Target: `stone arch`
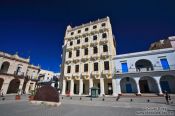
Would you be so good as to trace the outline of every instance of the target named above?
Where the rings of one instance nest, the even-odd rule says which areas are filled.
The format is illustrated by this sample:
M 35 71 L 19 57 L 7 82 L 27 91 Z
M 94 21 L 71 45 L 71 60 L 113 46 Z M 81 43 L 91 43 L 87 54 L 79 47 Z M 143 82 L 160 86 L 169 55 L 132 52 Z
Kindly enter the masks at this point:
M 160 84 L 162 91 L 162 92 L 167 91 L 169 93 L 175 93 L 175 76 L 171 75 L 165 75 L 161 77 L 160 80 Z
M 151 77 L 147 76 L 143 76 L 145 77 L 141 77 L 139 81 L 140 91 L 142 93 L 159 93 L 158 86 L 155 79 Z
M 4 79 L 2 78 L 0 78 L 0 89 L 1 91 L 4 81 Z
M 130 77 L 124 77 L 126 78 L 121 79 L 120 84 L 121 88 L 121 92 L 124 93 L 137 93 L 137 87 L 136 83 L 134 79 Z
M 146 59 L 141 59 L 137 61 L 136 61 L 135 65 L 136 69 L 136 71 L 140 71 L 138 72 L 143 71 L 149 71 L 154 70 L 153 66 L 151 61 Z
M 0 70 L 2 73 L 7 73 L 10 65 L 11 64 L 7 61 L 3 62 L 3 63 Z
M 17 93 L 19 89 L 20 84 L 20 80 L 18 79 L 13 79 L 12 81 L 11 79 L 7 92 L 7 94 L 13 93 Z

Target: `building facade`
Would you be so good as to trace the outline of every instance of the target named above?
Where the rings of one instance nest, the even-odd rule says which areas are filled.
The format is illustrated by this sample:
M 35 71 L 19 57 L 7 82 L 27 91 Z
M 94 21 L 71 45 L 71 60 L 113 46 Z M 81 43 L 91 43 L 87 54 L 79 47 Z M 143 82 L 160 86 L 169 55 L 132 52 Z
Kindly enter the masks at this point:
M 175 36 L 172 36 L 168 37 L 168 39 L 164 39 L 153 43 L 151 44 L 149 49 L 152 50 L 160 49 L 169 48 L 175 48 Z
M 115 65 L 114 75 L 113 77 L 114 83 L 114 88 L 113 88 L 115 95 L 123 94 L 128 93 L 133 93 L 139 95 L 147 93 L 152 93 L 160 95 L 165 91 L 175 94 L 175 50 L 172 48 L 166 48 L 168 49 L 163 49 L 146 51 L 133 53 L 118 55 L 113 58 L 113 61 Z
M 0 87 L 1 93 L 5 94 L 9 94 L 16 93 L 20 90 L 20 91 L 25 93 L 29 93 L 30 90 L 34 90 L 35 86 L 35 80 L 37 79 L 40 69 L 40 67 L 38 66 L 34 66 L 29 64 L 30 60 L 29 58 L 27 59 L 19 57 L 18 54 L 12 55 L 2 52 L 0 52 Z
M 102 19 L 78 26 L 77 26 L 73 28 L 71 26 L 67 26 L 67 29 L 65 35 L 63 48 L 62 63 L 61 67 L 62 87 L 62 95 L 66 95 L 64 94 L 68 93 L 71 95 L 87 95 L 91 94 L 90 88 L 94 86 L 98 87 L 100 91 L 99 92 L 100 95 L 105 95 L 112 94 L 112 70 L 113 66 L 112 61 L 112 57 L 116 55 L 115 39 L 112 33 L 112 28 L 111 26 L 109 17 Z

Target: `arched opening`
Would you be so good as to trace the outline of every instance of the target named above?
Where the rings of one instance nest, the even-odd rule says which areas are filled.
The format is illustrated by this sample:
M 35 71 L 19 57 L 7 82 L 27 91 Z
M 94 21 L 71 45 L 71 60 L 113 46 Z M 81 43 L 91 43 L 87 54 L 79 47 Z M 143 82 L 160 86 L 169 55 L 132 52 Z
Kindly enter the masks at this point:
M 153 66 L 151 62 L 150 61 L 145 59 L 140 59 L 142 60 L 139 60 L 135 63 L 136 71 L 140 72 L 144 71 L 142 72 L 146 71 L 150 71 L 153 70 Z
M 0 78 L 0 90 L 1 90 L 3 85 L 4 79 Z
M 175 93 L 175 76 L 169 75 L 165 75 L 167 76 L 162 76 L 160 80 L 160 84 L 161 86 L 162 92 L 167 91 L 169 93 Z
M 0 72 L 3 73 L 7 73 L 9 68 L 10 64 L 9 62 L 4 62 L 1 67 Z
M 127 77 L 123 78 L 120 82 L 121 90 L 122 93 L 137 93 L 137 87 L 136 83 L 134 79 L 129 77 Z
M 11 80 L 11 81 L 8 88 L 7 94 L 13 93 L 17 93 L 19 88 L 20 82 L 20 80 L 18 79 L 15 79 Z
M 155 80 L 151 77 L 141 77 L 139 81 L 140 91 L 142 93 L 158 93 L 159 92 L 157 84 Z

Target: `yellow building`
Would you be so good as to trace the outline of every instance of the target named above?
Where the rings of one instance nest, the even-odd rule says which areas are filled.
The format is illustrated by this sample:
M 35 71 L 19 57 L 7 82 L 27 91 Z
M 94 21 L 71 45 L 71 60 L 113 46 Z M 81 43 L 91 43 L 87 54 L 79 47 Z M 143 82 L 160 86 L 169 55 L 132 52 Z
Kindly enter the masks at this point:
M 109 17 L 105 17 L 107 18 L 100 19 L 89 23 L 83 24 L 79 26 L 74 27 L 68 26 L 67 27 L 64 39 L 63 53 L 62 57 L 61 76 L 63 80 L 62 91 L 62 95 L 65 95 L 66 93 L 70 93 L 70 95 L 87 95 L 91 94 L 90 88 L 94 86 L 98 87 L 99 89 L 99 94 L 102 95 L 112 95 L 112 73 L 113 68 L 112 57 L 116 55 L 116 50 L 115 39 L 112 33 L 112 28 L 111 26 Z

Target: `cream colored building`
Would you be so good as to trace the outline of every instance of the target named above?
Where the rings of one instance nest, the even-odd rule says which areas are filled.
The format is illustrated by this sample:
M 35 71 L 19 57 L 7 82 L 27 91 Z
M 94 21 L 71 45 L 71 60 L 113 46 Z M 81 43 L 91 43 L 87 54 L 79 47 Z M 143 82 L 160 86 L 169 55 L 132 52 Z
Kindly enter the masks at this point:
M 62 95 L 65 95 L 66 93 L 70 93 L 70 95 L 87 95 L 91 94 L 90 88 L 94 86 L 98 87 L 100 91 L 99 92 L 100 95 L 112 95 L 112 74 L 113 70 L 112 57 L 116 55 L 115 40 L 113 35 L 109 17 L 108 17 L 101 19 L 74 27 L 68 26 L 67 27 L 64 40 L 63 51 L 62 60 L 63 58 L 61 69 L 62 69 L 61 74 L 62 80 L 63 78 L 62 89 Z
M 30 60 L 29 58 L 27 59 L 19 57 L 18 54 L 13 55 L 7 54 L 9 53 L 0 52 L 0 87 L 1 93 L 6 94 L 10 94 L 19 92 L 17 91 L 20 90 L 26 92 L 24 93 L 29 93 L 30 90 L 34 90 L 35 84 L 35 80 L 37 79 L 40 68 L 39 66 L 34 66 L 29 64 Z
M 43 76 L 42 77 L 40 80 L 40 81 L 44 81 L 51 80 L 53 78 L 54 74 L 54 72 L 46 70 L 41 69 L 40 73 L 38 74 Z

